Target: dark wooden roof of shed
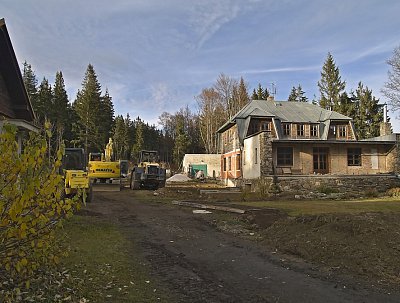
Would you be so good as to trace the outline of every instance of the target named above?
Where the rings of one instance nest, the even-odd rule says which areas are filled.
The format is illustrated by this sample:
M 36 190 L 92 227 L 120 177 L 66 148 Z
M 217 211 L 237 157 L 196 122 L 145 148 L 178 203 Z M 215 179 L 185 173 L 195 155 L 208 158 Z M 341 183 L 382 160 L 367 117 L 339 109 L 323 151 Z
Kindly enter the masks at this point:
M 33 122 L 35 115 L 31 104 L 24 85 L 23 80 L 7 29 L 4 19 L 0 19 L 0 79 L 5 83 L 5 92 L 1 95 L 0 93 L 0 116 L 12 119 L 21 119 L 29 122 Z

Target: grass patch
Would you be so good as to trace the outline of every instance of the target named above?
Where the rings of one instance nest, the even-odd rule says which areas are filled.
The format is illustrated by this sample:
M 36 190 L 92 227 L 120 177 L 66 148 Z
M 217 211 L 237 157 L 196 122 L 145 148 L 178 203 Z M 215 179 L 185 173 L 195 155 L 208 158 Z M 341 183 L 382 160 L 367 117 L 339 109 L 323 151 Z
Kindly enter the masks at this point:
M 144 265 L 134 254 L 132 245 L 117 228 L 116 226 L 95 217 L 76 215 L 64 225 L 63 231 L 68 236 L 65 245 L 69 252 L 67 257 L 62 260 L 62 266 L 71 273 L 74 283 L 73 287 L 77 288 L 77 296 L 80 300 L 84 298 L 90 302 L 146 302 L 169 301 L 157 284 L 145 270 Z
M 329 201 L 325 200 L 321 201 L 271 201 L 249 202 L 237 202 L 234 204 L 248 206 L 254 208 L 275 208 L 283 210 L 292 216 L 305 215 L 313 215 L 331 213 L 344 213 L 353 214 L 367 212 L 400 212 L 400 199 L 387 198 L 385 199 L 377 199 L 342 201 Z

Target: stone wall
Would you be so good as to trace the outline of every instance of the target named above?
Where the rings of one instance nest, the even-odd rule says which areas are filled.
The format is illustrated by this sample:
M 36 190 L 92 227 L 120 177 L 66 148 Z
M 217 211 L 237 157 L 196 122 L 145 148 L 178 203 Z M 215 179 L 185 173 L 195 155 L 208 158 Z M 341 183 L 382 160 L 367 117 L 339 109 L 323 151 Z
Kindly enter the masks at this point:
M 263 132 L 259 134 L 260 138 L 260 175 L 263 176 L 268 176 L 273 174 L 273 151 L 272 146 L 271 133 L 269 132 Z
M 400 178 L 395 175 L 369 175 L 347 176 L 328 176 L 276 176 L 276 182 L 282 192 L 286 193 L 301 194 L 308 194 L 311 192 L 317 192 L 323 189 L 328 189 L 333 191 L 361 197 L 367 191 L 375 190 L 382 193 L 393 187 L 400 187 Z M 252 191 L 259 191 L 260 179 L 254 179 L 250 180 L 243 180 L 243 186 L 250 187 L 250 183 Z M 273 176 L 262 178 L 263 182 L 260 182 L 265 185 L 266 182 L 273 183 Z

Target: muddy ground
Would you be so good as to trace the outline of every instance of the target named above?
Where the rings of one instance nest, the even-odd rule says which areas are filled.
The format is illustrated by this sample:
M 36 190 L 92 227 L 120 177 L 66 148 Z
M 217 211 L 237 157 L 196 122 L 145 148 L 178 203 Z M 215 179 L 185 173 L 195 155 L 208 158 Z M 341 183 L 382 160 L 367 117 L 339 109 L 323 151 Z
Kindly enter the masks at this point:
M 275 210 L 250 210 L 244 215 L 231 214 L 219 212 L 207 215 L 193 214 L 192 209 L 171 205 L 171 198 L 196 199 L 195 195 L 185 190 L 171 189 L 160 192 L 160 196 L 154 196 L 152 191 L 136 191 L 124 190 L 118 193 L 95 193 L 94 201 L 82 210 L 81 214 L 99 217 L 116 224 L 133 244 L 135 255 L 143 259 L 144 263 L 162 287 L 168 289 L 177 302 L 400 302 L 400 294 L 396 285 L 399 275 L 399 263 L 385 259 L 381 249 L 373 249 L 383 245 L 393 252 L 399 253 L 398 236 L 395 232 L 388 234 L 386 229 L 374 230 L 373 225 L 363 225 L 365 220 L 355 221 L 345 216 L 338 219 L 321 216 L 288 217 L 285 213 Z M 364 258 L 359 249 L 353 250 L 351 244 L 355 236 L 361 239 L 365 238 L 365 251 L 372 250 L 371 268 L 361 265 L 359 273 L 346 267 L 350 262 L 356 263 Z M 340 243 L 337 238 L 347 234 L 346 244 L 335 249 L 326 234 L 332 234 L 332 241 Z M 381 233 L 382 243 L 368 243 L 368 233 Z M 398 218 L 389 216 L 380 218 L 398 226 Z M 341 228 L 349 219 L 353 228 L 349 230 Z M 347 260 L 350 254 L 353 258 L 343 263 L 334 263 L 341 259 L 340 254 Z M 375 270 L 380 267 L 394 267 L 390 270 L 384 269 L 381 274 Z M 205 197 L 196 198 L 206 202 Z

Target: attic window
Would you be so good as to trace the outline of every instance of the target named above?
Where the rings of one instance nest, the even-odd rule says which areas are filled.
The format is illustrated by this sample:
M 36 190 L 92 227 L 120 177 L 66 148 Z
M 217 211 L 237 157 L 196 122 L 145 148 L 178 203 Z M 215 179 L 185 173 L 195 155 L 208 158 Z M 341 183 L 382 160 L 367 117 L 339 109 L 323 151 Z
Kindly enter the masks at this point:
M 266 121 L 263 121 L 261 124 L 261 130 L 266 131 L 271 131 L 271 127 L 270 122 Z
M 311 137 L 318 137 L 318 126 L 317 124 L 313 124 L 312 126 L 311 124 L 311 129 L 310 131 Z
M 341 137 L 345 137 L 343 138 L 347 137 L 347 129 L 345 125 L 341 125 L 339 126 L 338 127 L 338 136 Z
M 283 134 L 286 136 L 290 136 L 291 132 L 291 125 L 289 123 L 285 123 L 284 125 L 283 123 Z
M 304 131 L 305 127 L 304 124 L 297 124 L 297 136 L 301 137 L 304 136 Z

